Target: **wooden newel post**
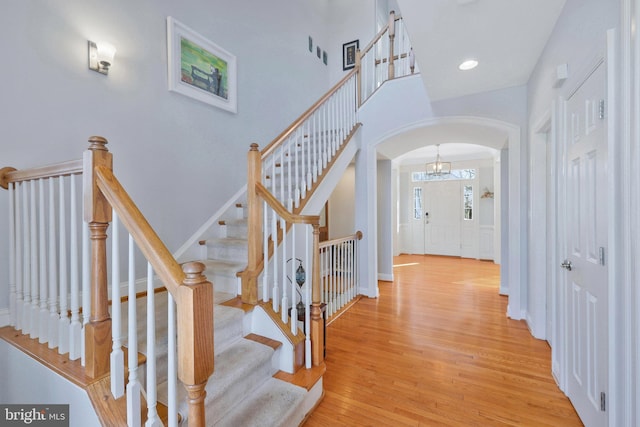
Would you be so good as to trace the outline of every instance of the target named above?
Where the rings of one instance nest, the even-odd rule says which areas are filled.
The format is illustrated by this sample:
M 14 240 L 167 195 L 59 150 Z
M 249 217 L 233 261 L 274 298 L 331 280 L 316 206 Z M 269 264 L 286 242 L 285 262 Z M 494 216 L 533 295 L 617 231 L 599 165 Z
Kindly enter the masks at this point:
M 189 407 L 188 426 L 205 427 L 205 407 L 204 403 L 206 395 L 205 387 L 209 378 L 214 373 L 213 286 L 202 273 L 205 268 L 204 264 L 197 262 L 189 262 L 181 266 L 186 276 L 182 285 L 178 287 L 177 302 L 178 343 L 178 376 L 185 386 L 188 393 L 188 403 Z
M 324 362 L 324 322 L 322 317 L 321 302 L 320 275 L 319 237 L 319 224 L 313 224 L 313 260 L 312 283 L 312 300 L 310 317 L 311 325 L 312 362 L 315 367 Z
M 85 327 L 85 371 L 91 378 L 96 378 L 105 374 L 109 371 L 110 361 L 110 353 L 112 345 L 111 336 L 111 320 L 108 308 L 106 243 L 107 229 L 112 218 L 112 208 L 98 187 L 95 172 L 96 166 L 103 166 L 112 170 L 112 155 L 106 147 L 107 140 L 99 136 L 93 136 L 88 140 L 90 144 L 83 157 L 84 219 L 89 225 L 91 245 L 91 309 L 89 322 Z
M 248 262 L 247 269 L 242 277 L 242 294 L 241 298 L 244 303 L 256 305 L 258 301 L 258 293 L 257 272 L 259 263 L 262 261 L 262 250 L 263 246 L 262 241 L 262 204 L 255 188 L 255 184 L 261 182 L 261 154 L 258 149 L 258 145 L 253 143 L 248 153 L 248 172 L 247 195 L 248 221 Z
M 389 41 L 388 78 L 390 80 L 394 79 L 395 75 L 394 60 L 394 51 L 395 29 L 395 12 L 391 10 L 389 18 L 388 30 L 389 34 Z

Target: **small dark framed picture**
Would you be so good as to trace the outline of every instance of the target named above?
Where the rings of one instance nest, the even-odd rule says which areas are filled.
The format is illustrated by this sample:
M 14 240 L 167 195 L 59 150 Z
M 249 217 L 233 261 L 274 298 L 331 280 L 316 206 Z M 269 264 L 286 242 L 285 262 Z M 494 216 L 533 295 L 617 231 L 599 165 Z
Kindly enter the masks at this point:
M 327 55 L 326 51 L 323 51 L 322 58 L 324 64 L 327 65 L 328 61 Z
M 308 48 L 310 52 L 313 52 L 313 40 L 311 36 L 309 36 L 308 39 Z
M 318 59 L 319 58 L 321 58 L 321 53 L 322 51 L 320 47 L 318 47 L 320 46 L 316 47 L 316 51 Z
M 343 44 L 343 70 L 347 70 L 351 69 L 355 67 L 356 59 L 356 53 L 359 47 L 359 40 L 356 40 Z

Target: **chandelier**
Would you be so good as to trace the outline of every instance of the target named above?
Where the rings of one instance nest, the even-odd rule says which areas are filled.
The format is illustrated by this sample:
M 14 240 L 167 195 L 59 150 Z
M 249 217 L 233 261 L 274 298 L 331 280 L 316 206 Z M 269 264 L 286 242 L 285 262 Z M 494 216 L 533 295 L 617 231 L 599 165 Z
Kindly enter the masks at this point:
M 435 162 L 428 162 L 426 165 L 426 173 L 430 176 L 439 176 L 449 174 L 451 171 L 451 162 L 442 162 L 439 152 L 439 148 L 440 144 L 436 144 L 437 148 L 437 154 Z

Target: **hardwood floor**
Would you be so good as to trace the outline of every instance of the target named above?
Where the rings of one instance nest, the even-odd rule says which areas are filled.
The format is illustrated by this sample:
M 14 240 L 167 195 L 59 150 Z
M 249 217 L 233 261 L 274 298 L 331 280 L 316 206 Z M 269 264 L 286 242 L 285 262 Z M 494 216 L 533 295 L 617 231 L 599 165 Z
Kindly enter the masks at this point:
M 305 427 L 330 426 L 583 426 L 570 402 L 557 387 L 551 375 L 550 350 L 548 343 L 532 338 L 524 322 L 506 318 L 507 297 L 498 295 L 499 267 L 490 262 L 444 257 L 404 255 L 395 259 L 394 282 L 379 282 L 380 295 L 378 299 L 363 298 L 327 328 L 327 370 L 324 377 L 325 397 L 306 422 Z

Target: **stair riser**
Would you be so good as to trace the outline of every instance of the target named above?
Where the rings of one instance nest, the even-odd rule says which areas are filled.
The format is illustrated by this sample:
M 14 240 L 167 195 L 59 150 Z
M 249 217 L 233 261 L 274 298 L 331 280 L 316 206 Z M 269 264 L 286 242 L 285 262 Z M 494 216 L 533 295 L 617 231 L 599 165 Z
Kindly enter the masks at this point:
M 247 239 L 247 233 L 248 227 L 247 223 L 240 223 L 238 224 L 230 224 L 226 225 L 226 237 L 242 239 L 242 238 Z
M 207 252 L 207 257 L 210 259 L 216 259 L 233 262 L 247 262 L 247 246 L 233 245 L 235 246 L 220 244 L 213 245 L 208 245 Z

